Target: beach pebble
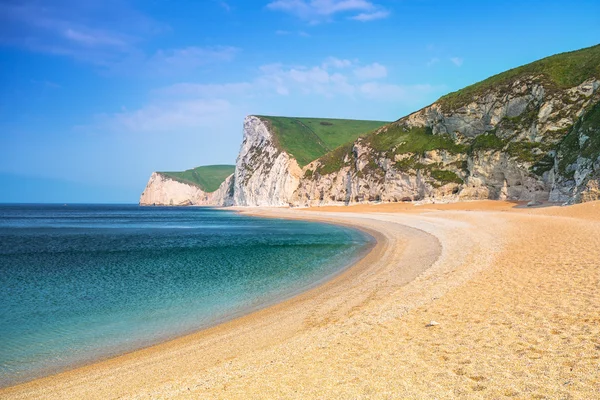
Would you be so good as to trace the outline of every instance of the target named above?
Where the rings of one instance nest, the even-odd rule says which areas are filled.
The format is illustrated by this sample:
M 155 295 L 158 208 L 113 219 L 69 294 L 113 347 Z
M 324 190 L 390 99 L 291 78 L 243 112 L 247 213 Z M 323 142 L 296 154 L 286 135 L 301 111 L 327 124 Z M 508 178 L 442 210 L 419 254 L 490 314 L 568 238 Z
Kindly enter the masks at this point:
M 439 323 L 435 321 L 433 321 L 433 320 L 429 322 L 426 326 L 426 327 L 430 327 L 439 325 Z

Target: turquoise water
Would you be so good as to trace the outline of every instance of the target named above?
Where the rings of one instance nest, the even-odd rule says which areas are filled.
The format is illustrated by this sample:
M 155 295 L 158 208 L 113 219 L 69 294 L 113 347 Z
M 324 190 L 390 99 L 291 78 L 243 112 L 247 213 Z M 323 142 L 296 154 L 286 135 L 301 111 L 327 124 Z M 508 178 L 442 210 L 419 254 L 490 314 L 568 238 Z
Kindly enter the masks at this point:
M 358 257 L 372 242 L 368 236 L 355 230 L 319 223 L 248 217 L 226 211 L 202 208 L 174 208 L 96 205 L 59 206 L 55 205 L 1 205 L 0 210 L 0 385 L 4 386 L 156 343 L 200 329 L 290 296 L 338 272 Z

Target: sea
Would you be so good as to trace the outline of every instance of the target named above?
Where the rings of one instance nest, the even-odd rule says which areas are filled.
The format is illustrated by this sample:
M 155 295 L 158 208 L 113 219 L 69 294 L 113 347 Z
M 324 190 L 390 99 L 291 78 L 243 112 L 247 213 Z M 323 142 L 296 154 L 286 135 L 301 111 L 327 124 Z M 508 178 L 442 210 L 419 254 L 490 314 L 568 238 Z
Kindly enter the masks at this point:
M 225 210 L 199 207 L 143 207 L 132 205 L 12 205 L 0 205 L 0 386 L 8 386 L 145 347 L 200 330 L 289 298 L 334 276 L 359 259 L 373 244 L 373 239 L 361 231 L 324 223 L 252 217 Z

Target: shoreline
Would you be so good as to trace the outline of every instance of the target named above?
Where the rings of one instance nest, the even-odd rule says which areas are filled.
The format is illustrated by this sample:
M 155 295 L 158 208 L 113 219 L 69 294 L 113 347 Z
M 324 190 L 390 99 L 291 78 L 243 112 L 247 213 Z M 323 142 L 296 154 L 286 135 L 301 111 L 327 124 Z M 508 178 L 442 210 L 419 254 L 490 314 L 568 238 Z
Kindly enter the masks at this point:
M 342 226 L 357 231 L 366 236 L 366 242 L 358 252 L 339 269 L 315 281 L 304 284 L 287 293 L 278 296 L 261 304 L 233 312 L 195 329 L 183 333 L 170 335 L 154 342 L 140 343 L 140 346 L 129 350 L 125 348 L 108 355 L 91 358 L 63 367 L 48 367 L 25 377 L 0 386 L 0 394 L 6 389 L 23 385 L 39 380 L 49 378 L 124 356 L 188 337 L 244 317 L 285 302 L 310 291 L 331 281 L 358 263 L 377 246 L 377 240 L 370 231 L 346 224 L 337 224 L 315 220 L 313 222 Z M 247 213 L 232 208 L 223 210 L 253 216 L 253 213 Z M 257 218 L 264 217 L 256 215 Z M 283 218 L 293 220 L 294 218 Z
M 312 300 L 317 295 L 325 295 L 328 291 L 341 285 L 348 280 L 363 272 L 379 254 L 388 243 L 387 238 L 378 231 L 368 227 L 335 218 L 324 216 L 319 217 L 311 215 L 281 215 L 279 209 L 229 209 L 232 211 L 259 217 L 294 219 L 333 224 L 358 230 L 370 237 L 373 242 L 363 250 L 356 261 L 348 265 L 337 272 L 291 294 L 282 299 L 276 299 L 273 303 L 262 306 L 258 309 L 248 310 L 241 315 L 232 315 L 224 321 L 220 321 L 214 325 L 197 331 L 143 348 L 118 355 L 94 361 L 62 371 L 5 387 L 0 388 L 0 395 L 9 397 L 22 395 L 24 391 L 28 393 L 25 397 L 34 396 L 36 391 L 54 385 L 56 381 L 63 381 L 67 382 L 79 376 L 101 371 L 105 368 L 111 369 L 123 364 L 135 362 L 140 358 L 157 356 L 162 353 L 175 350 L 179 347 L 186 347 L 199 342 L 215 340 L 215 336 L 227 335 L 236 330 L 247 330 L 249 325 L 258 323 L 262 324 L 263 319 L 278 319 L 277 314 L 289 313 L 289 309 L 295 307 L 299 304 Z M 295 333 L 288 329 L 287 336 Z M 281 337 L 281 331 L 277 335 L 282 339 L 285 335 Z
M 598 364 L 600 357 L 600 294 L 597 290 L 600 254 L 600 202 L 574 206 L 520 209 L 507 202 L 481 202 L 456 205 L 407 208 L 403 205 L 359 206 L 338 210 L 243 209 L 264 216 L 344 222 L 376 231 L 377 245 L 361 261 L 332 280 L 284 302 L 200 332 L 82 368 L 1 390 L 1 398 L 328 398 L 334 393 L 341 398 L 393 397 L 398 398 L 594 398 L 600 391 Z

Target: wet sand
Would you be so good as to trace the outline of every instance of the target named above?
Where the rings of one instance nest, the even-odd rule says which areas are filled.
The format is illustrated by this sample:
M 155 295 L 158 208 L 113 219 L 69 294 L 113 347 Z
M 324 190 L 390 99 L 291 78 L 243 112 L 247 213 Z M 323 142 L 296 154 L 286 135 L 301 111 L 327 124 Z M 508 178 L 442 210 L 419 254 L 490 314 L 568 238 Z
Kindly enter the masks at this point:
M 568 207 L 516 208 L 513 202 L 476 202 L 445 205 L 416 206 L 404 204 L 320 208 L 311 210 L 268 209 L 246 210 L 259 215 L 321 220 L 361 227 L 377 238 L 377 245 L 361 262 L 325 284 L 275 306 L 201 332 L 123 356 L 0 391 L 0 398 L 391 398 L 600 398 L 600 202 Z

